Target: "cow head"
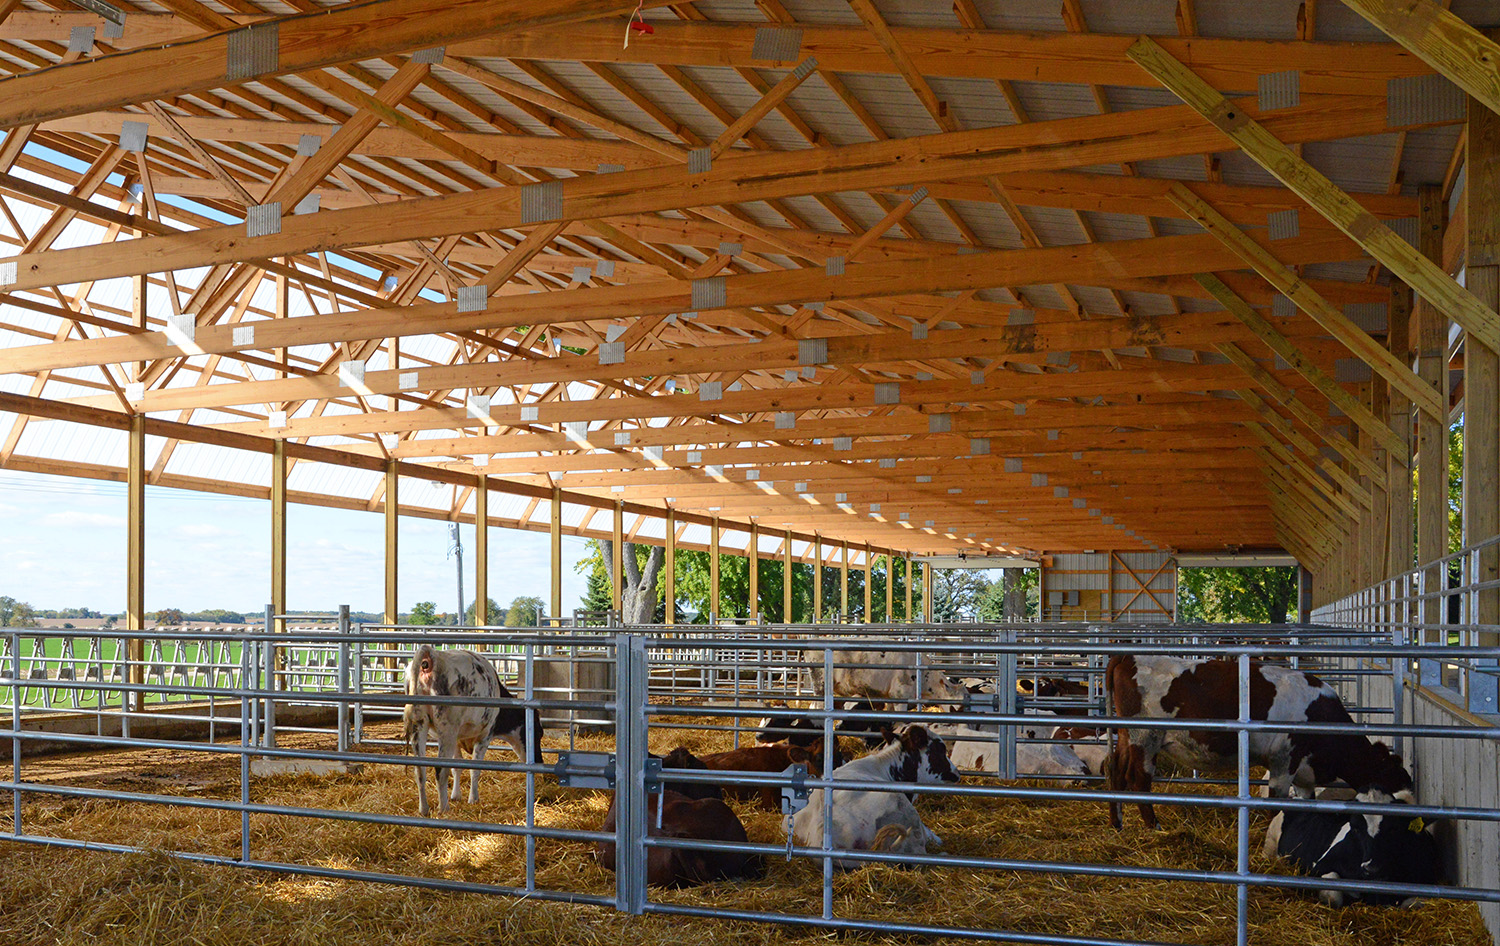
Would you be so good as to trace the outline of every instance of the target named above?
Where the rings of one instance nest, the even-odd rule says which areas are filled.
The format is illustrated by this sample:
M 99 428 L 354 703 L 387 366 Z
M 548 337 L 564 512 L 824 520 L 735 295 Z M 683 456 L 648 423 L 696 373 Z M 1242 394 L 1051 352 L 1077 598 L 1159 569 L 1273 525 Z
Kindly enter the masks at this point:
M 902 749 L 903 776 L 909 772 L 912 776 L 903 780 L 921 783 L 956 782 L 960 780 L 960 776 L 953 768 L 948 757 L 946 745 L 942 739 L 932 735 L 921 725 L 909 725 L 898 736 Z
M 1434 884 L 1440 882 L 1441 860 L 1434 823 L 1397 813 L 1380 815 L 1350 815 L 1350 832 L 1343 842 L 1357 845 L 1353 855 L 1358 858 L 1358 870 L 1347 875 L 1351 879 L 1420 884 Z M 1408 906 L 1417 899 L 1395 895 L 1354 893 L 1340 896 L 1374 904 Z M 1410 792 L 1403 791 L 1400 797 L 1394 797 L 1378 789 L 1357 794 L 1355 801 L 1379 804 L 1401 804 L 1410 802 Z M 1327 903 L 1337 891 L 1324 891 L 1321 898 Z M 1336 853 L 1337 843 L 1323 858 Z
M 936 670 L 925 670 L 924 675 L 922 693 L 923 699 L 951 701 L 960 705 L 968 691 L 962 683 L 955 683 L 943 672 Z

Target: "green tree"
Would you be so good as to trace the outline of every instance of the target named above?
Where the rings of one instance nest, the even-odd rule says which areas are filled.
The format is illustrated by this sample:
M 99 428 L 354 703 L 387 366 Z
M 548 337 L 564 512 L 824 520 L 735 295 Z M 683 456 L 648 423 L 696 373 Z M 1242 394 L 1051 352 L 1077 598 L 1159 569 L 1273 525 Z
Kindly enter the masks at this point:
M 504 616 L 504 625 L 508 627 L 531 627 L 536 625 L 537 615 L 543 611 L 545 606 L 541 598 L 532 596 L 517 596 L 510 604 Z
M 436 612 L 435 602 L 425 601 L 415 604 L 408 617 L 408 623 L 412 625 L 429 626 L 439 623 L 439 617 Z
M 0 627 L 36 627 L 38 623 L 35 612 L 30 604 L 8 596 L 0 596 Z
M 487 614 L 483 622 L 477 622 L 475 616 L 476 612 L 477 600 L 469 605 L 466 612 L 465 619 L 469 625 L 481 624 L 491 626 L 500 624 L 504 620 L 505 612 L 493 598 L 487 598 Z
M 935 622 L 947 623 L 977 616 L 980 603 L 990 591 L 991 582 L 981 571 L 959 568 L 959 569 L 934 569 L 932 617 Z
M 159 610 L 156 614 L 156 620 L 159 626 L 179 626 L 183 624 L 184 619 L 183 612 L 179 609 L 170 608 Z
M 990 622 L 1027 620 L 1036 614 L 1039 597 L 1038 569 L 1007 568 L 1001 570 L 1001 577 L 992 583 L 980 601 L 977 610 L 977 615 L 981 620 Z
M 1178 570 L 1178 620 L 1185 622 L 1240 623 L 1284 623 L 1295 608 L 1298 591 L 1297 569 L 1291 566 L 1245 568 L 1190 568 Z

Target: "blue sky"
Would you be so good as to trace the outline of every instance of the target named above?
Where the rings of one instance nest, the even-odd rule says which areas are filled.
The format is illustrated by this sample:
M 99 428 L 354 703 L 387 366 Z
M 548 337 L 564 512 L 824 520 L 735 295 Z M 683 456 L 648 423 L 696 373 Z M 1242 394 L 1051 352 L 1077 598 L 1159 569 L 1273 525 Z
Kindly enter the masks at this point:
M 0 470 L 0 592 L 44 610 L 83 606 L 109 613 L 122 611 L 125 604 L 126 499 L 123 484 Z M 153 487 L 147 488 L 146 609 L 262 611 L 269 597 L 269 504 L 264 501 Z M 347 603 L 357 610 L 380 611 L 383 599 L 383 517 L 378 514 L 292 504 L 289 508 L 288 537 L 289 609 L 330 610 Z M 403 517 L 401 524 L 399 604 L 403 612 L 423 599 L 436 602 L 439 611 L 452 611 L 456 597 L 454 561 L 446 556 L 450 543 L 446 522 Z M 495 528 L 490 533 L 490 596 L 503 606 L 519 595 L 549 596 L 551 585 L 547 534 Z M 571 566 L 583 554 L 584 540 L 564 536 L 564 610 L 571 611 L 584 593 L 585 581 Z M 473 527 L 463 526 L 466 604 L 473 601 Z

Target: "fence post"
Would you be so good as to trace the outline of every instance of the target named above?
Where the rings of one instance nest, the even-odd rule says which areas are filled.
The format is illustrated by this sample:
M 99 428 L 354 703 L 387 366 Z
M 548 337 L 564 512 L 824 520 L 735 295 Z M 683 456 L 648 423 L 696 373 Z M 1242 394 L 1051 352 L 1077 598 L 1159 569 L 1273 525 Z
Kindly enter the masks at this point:
M 1239 704 L 1238 717 L 1241 727 L 1237 733 L 1238 752 L 1237 795 L 1242 805 L 1237 809 L 1237 873 L 1242 879 L 1250 875 L 1249 823 L 1249 809 L 1245 804 L 1249 798 L 1249 780 L 1250 762 L 1249 758 L 1250 736 L 1247 726 L 1251 716 L 1250 689 L 1250 657 L 1247 651 L 1238 655 L 1238 700 Z M 1237 886 L 1236 898 L 1237 910 L 1236 929 L 1238 946 L 1248 946 L 1248 885 L 1242 881 Z
M 1001 712 L 1008 716 L 1017 714 L 1017 654 L 1013 651 L 1002 654 L 1000 660 L 1000 679 L 996 682 Z M 1014 724 L 1001 727 L 1001 744 L 1004 750 L 1000 753 L 999 778 L 1005 780 L 1016 779 L 1016 748 L 1017 728 Z M 1000 629 L 1001 643 L 1012 644 L 1016 642 L 1016 631 L 1012 628 Z
M 644 639 L 634 634 L 620 633 L 616 635 L 617 683 L 616 700 L 616 774 L 615 795 L 616 817 L 616 908 L 634 916 L 643 914 L 646 896 L 646 855 L 645 840 L 647 832 L 645 761 L 647 757 L 646 692 L 646 656 Z
M 249 694 L 253 684 L 252 642 L 242 638 L 240 660 L 240 689 L 241 693 L 240 746 L 241 805 L 246 806 L 250 804 L 251 755 L 250 751 L 255 742 L 254 728 L 258 717 L 255 713 L 252 699 Z M 250 860 L 250 814 L 247 807 L 241 809 L 241 861 L 247 864 Z M 250 633 L 247 626 L 245 633 Z
M 267 604 L 265 614 L 265 640 L 262 644 L 264 690 L 271 691 L 275 689 L 276 673 L 276 650 L 272 636 L 275 624 L 274 613 L 274 606 Z M 261 735 L 263 747 L 274 747 L 276 743 L 275 730 L 275 712 L 274 701 L 268 696 L 262 699 L 262 710 L 263 722 Z
M 336 662 L 338 702 L 337 707 L 338 743 L 338 751 L 347 752 L 350 748 L 350 659 L 350 644 L 349 640 L 350 624 L 350 605 L 344 604 L 339 607 L 337 631 L 338 636 Z
M 11 633 L 12 655 L 12 710 L 11 714 L 12 728 L 12 760 L 13 766 L 12 781 L 18 785 L 21 783 L 22 756 L 21 729 L 21 707 L 22 695 L 21 688 L 22 672 L 20 651 L 21 647 L 21 638 L 19 633 Z M 13 837 L 22 837 L 22 806 L 23 792 L 18 789 L 13 792 Z M 102 704 L 102 689 L 100 700 Z

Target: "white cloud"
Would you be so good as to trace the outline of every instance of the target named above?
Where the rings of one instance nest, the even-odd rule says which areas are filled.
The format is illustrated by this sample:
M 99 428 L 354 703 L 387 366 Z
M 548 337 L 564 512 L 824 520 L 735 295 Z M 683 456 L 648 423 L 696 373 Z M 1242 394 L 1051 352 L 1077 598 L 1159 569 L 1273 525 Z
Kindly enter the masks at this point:
M 122 516 L 88 512 L 75 509 L 68 509 L 46 514 L 39 519 L 40 523 L 49 527 L 72 528 L 84 527 L 103 528 L 123 528 L 128 521 Z

